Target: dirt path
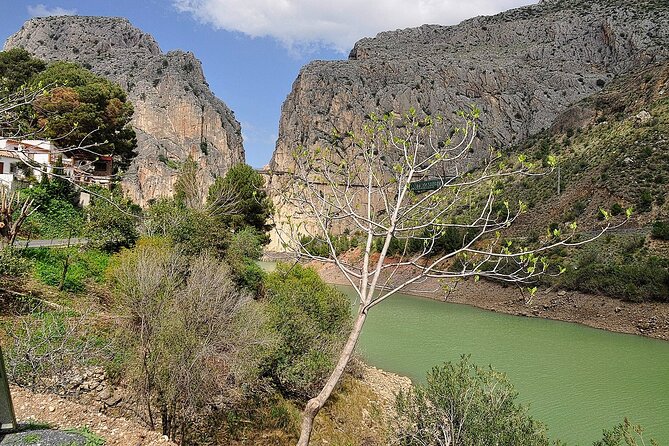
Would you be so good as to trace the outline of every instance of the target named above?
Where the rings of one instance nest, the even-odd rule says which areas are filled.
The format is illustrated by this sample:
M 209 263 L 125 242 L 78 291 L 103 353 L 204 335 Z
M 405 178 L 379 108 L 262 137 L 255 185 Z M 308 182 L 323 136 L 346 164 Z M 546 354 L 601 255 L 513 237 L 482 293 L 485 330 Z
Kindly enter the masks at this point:
M 35 393 L 12 385 L 11 392 L 17 420 L 21 425 L 29 422 L 40 423 L 46 423 L 55 428 L 65 429 L 87 427 L 93 432 L 106 440 L 105 446 L 177 446 L 158 433 L 147 429 L 135 422 L 122 418 L 115 418 L 100 413 L 96 408 L 79 404 L 53 395 Z
M 592 327 L 610 331 L 640 335 L 669 341 L 669 304 L 652 302 L 638 303 L 626 302 L 608 297 L 575 292 L 539 290 L 530 303 L 526 303 L 528 293 L 513 285 L 505 287 L 499 284 L 482 280 L 476 284 L 471 280 L 457 284 L 454 291 L 447 294 L 442 283 L 433 279 L 428 279 L 403 291 L 404 293 L 470 305 L 487 310 L 514 315 L 544 318 L 578 323 Z M 334 265 L 312 264 L 327 282 L 339 284 L 348 284 Z M 409 276 L 412 271 L 399 271 L 396 277 L 401 280 L 402 276 Z

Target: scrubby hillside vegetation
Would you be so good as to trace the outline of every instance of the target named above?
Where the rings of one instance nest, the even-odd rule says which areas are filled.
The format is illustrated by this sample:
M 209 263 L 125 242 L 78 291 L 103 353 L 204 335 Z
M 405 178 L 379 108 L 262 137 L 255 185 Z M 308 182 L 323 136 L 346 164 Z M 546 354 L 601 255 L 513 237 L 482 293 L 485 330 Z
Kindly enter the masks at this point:
M 614 218 L 624 214 L 627 207 L 633 210 L 631 220 L 624 226 L 578 251 L 555 253 L 568 268 L 566 274 L 555 282 L 558 286 L 638 301 L 647 300 L 669 301 L 669 248 L 666 231 L 669 218 L 669 66 L 665 61 L 614 81 L 600 92 L 570 108 L 560 115 L 550 129 L 536 135 L 523 144 L 510 150 L 515 154 L 524 153 L 541 164 L 551 152 L 558 155 L 560 170 L 542 178 L 525 179 L 500 184 L 500 188 L 511 197 L 522 199 L 531 209 L 518 223 L 514 231 L 518 234 L 525 232 L 536 238 L 550 229 L 576 221 L 580 232 L 593 231 L 609 215 Z

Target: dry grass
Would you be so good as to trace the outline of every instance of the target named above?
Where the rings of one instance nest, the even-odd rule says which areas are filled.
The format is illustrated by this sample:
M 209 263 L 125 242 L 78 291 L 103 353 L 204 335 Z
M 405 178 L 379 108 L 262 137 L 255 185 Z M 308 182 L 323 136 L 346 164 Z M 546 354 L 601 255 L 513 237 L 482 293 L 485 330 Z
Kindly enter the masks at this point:
M 345 378 L 339 390 L 331 399 L 316 419 L 314 435 L 311 444 L 316 445 L 349 446 L 366 446 L 387 444 L 388 434 L 388 427 L 385 418 L 384 403 L 368 384 L 349 376 Z

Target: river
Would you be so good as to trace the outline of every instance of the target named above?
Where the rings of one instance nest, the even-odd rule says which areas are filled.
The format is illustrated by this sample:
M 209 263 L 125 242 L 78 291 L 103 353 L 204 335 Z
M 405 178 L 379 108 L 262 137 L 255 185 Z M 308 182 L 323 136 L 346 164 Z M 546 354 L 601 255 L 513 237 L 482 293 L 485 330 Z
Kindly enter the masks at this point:
M 419 382 L 430 368 L 445 361 L 457 361 L 462 354 L 471 355 L 473 363 L 484 366 L 490 365 L 507 374 L 519 393 L 519 401 L 530 405 L 530 413 L 548 426 L 551 437 L 560 439 L 570 445 L 590 445 L 601 437 L 602 429 L 612 427 L 626 417 L 645 428 L 644 438 L 654 437 L 662 445 L 669 445 L 669 342 L 599 330 L 576 324 L 495 313 L 468 306 L 397 294 L 371 310 L 358 345 L 358 352 L 368 363 L 382 369 L 410 377 Z M 352 288 L 341 286 L 341 290 L 352 297 Z

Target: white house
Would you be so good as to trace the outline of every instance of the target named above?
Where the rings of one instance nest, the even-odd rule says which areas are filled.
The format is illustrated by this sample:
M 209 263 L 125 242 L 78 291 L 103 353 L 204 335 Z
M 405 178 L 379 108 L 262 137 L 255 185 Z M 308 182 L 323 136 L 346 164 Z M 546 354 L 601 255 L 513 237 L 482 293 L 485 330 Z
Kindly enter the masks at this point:
M 0 182 L 11 188 L 15 181 L 25 179 L 25 170 L 32 171 L 35 178 L 40 181 L 43 175 L 53 172 L 53 166 L 60 157 L 62 161 L 64 174 L 70 177 L 75 183 L 82 184 L 94 183 L 109 186 L 112 178 L 112 156 L 95 155 L 87 152 L 80 153 L 76 149 L 69 151 L 63 151 L 50 141 L 38 140 L 19 140 L 7 138 L 0 140 Z
M 33 166 L 32 172 L 37 180 L 41 180 L 43 173 L 51 171 L 52 161 L 52 155 L 57 149 L 55 145 L 49 141 L 37 140 L 0 139 L 0 155 L 6 160 L 9 167 L 5 167 L 3 171 L 6 175 L 12 175 L 10 182 L 21 179 L 19 165 Z M 8 176 L 5 180 L 10 180 Z
M 17 167 L 17 164 L 21 162 L 17 154 L 0 148 L 0 186 L 4 186 L 11 189 L 14 181 L 14 173 Z

